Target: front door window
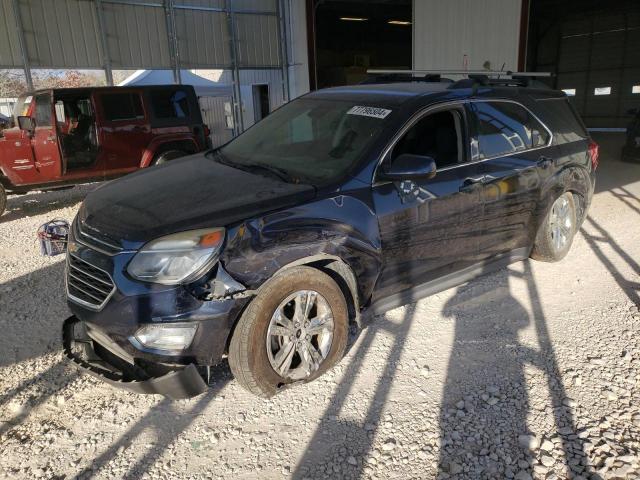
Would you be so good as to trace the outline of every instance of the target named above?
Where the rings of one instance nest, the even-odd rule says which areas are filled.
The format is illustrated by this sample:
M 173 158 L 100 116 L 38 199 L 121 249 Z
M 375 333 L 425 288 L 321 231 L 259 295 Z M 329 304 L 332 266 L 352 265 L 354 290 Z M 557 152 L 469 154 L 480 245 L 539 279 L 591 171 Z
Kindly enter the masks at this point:
M 60 139 L 67 170 L 91 167 L 96 161 L 98 149 L 95 116 L 89 96 L 80 96 L 64 97 L 57 99 L 55 106 L 56 124 Z

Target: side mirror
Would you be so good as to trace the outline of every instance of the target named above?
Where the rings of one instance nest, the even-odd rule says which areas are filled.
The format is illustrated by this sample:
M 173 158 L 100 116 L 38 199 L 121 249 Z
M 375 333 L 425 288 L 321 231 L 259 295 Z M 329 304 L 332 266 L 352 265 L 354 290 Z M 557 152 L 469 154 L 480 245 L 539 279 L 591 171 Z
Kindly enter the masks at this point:
M 19 116 L 18 119 L 18 125 L 20 130 L 27 131 L 30 135 L 31 133 L 32 135 L 35 130 L 36 124 L 35 119 L 32 118 L 27 116 Z
M 636 108 L 632 108 L 627 111 L 628 116 L 629 115 L 634 116 L 640 113 L 640 109 Z
M 380 176 L 382 179 L 394 181 L 411 180 L 425 180 L 433 178 L 436 174 L 437 167 L 435 161 L 432 157 L 412 154 L 400 154 L 393 162 L 386 171 L 382 172 Z

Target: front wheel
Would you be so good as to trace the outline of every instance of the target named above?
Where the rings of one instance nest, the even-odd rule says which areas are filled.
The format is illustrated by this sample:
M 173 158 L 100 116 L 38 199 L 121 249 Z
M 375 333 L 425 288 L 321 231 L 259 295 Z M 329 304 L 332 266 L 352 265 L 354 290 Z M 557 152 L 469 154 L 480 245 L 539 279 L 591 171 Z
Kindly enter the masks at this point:
M 2 216 L 6 208 L 7 200 L 7 195 L 5 190 L 3 186 L 0 184 L 0 216 Z
M 552 262 L 558 261 L 565 257 L 571 246 L 575 234 L 577 230 L 577 215 L 575 201 L 573 194 L 569 192 L 565 192 L 556 199 L 539 228 L 535 241 L 533 250 L 531 254 L 531 258 L 541 261 Z
M 243 314 L 236 327 L 229 348 L 229 362 L 232 373 L 241 385 L 253 394 L 263 397 L 271 397 L 284 385 L 295 382 L 308 382 L 317 378 L 338 362 L 345 353 L 348 333 L 348 312 L 346 302 L 341 290 L 330 276 L 314 268 L 302 266 L 292 268 L 279 273 L 264 285 Z

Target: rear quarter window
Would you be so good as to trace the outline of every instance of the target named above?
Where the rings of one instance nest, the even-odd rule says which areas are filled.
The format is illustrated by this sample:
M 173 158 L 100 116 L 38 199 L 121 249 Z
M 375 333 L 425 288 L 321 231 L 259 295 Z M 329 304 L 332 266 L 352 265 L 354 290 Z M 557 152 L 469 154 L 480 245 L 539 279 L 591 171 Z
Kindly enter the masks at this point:
M 164 89 L 150 92 L 151 107 L 155 118 L 162 119 L 188 119 L 191 115 L 191 108 L 188 94 L 184 90 L 178 89 Z
M 537 108 L 536 112 L 552 131 L 554 138 L 554 144 L 560 144 L 581 141 L 589 137 L 589 135 L 581 119 L 567 98 L 537 100 L 535 104 Z

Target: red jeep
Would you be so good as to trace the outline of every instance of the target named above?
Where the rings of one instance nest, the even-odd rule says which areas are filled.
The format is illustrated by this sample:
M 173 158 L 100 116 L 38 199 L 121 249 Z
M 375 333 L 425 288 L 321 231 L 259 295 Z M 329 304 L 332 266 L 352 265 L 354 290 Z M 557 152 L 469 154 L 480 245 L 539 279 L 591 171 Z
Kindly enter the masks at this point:
M 207 149 L 209 130 L 203 122 L 195 91 L 192 86 L 172 85 L 164 86 L 85 88 L 44 90 L 20 97 L 14 109 L 14 120 L 17 126 L 0 132 L 0 216 L 5 210 L 7 193 L 21 194 L 33 190 L 48 190 L 76 184 L 105 180 L 126 174 L 136 170 Z

